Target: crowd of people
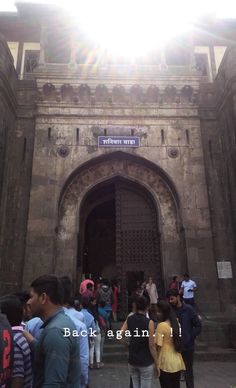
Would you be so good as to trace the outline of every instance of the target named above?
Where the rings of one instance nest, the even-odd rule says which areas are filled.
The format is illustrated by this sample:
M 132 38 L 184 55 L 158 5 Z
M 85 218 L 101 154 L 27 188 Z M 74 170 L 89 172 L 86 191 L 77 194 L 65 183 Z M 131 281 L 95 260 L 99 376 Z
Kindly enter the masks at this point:
M 119 296 L 121 291 L 119 286 L 115 281 L 110 285 L 108 280 L 100 278 L 95 282 L 91 279 L 82 280 L 78 294 L 73 295 L 71 281 L 68 276 L 45 275 L 33 280 L 29 292 L 22 292 L 6 295 L 0 298 L 0 388 L 23 388 L 56 386 L 86 388 L 89 382 L 89 370 L 103 367 L 103 350 L 105 338 L 112 338 L 108 335 L 112 328 L 112 321 L 116 322 Z M 182 282 L 175 276 L 170 284 L 165 299 L 161 300 L 158 297 L 157 286 L 151 277 L 145 282 L 138 283 L 131 295 L 132 309 L 120 330 L 122 340 L 128 341 L 129 357 L 130 386 L 134 388 L 150 388 L 153 376 L 159 377 L 162 388 L 179 388 L 181 372 L 185 371 L 186 388 L 194 388 L 193 369 L 194 341 L 201 330 L 201 322 L 194 308 L 193 292 L 197 289 L 196 284 L 186 273 Z

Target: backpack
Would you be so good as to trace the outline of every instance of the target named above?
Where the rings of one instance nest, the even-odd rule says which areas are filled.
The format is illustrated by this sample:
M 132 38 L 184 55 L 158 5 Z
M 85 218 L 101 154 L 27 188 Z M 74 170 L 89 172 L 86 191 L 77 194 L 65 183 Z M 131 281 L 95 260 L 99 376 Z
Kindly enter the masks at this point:
M 103 289 L 103 285 L 97 292 L 97 298 L 98 302 L 105 302 L 106 305 L 110 305 L 111 306 L 114 300 L 113 296 L 113 292 L 111 288 L 110 287 L 105 290 Z

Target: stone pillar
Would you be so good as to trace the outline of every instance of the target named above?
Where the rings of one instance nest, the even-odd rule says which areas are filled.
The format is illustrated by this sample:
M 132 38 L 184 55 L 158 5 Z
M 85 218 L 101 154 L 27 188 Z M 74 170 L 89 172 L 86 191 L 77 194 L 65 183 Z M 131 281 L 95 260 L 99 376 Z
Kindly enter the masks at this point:
M 214 49 L 213 45 L 210 45 L 209 47 L 210 55 L 210 59 L 212 72 L 212 76 L 213 80 L 215 79 L 217 71 L 216 69 L 216 65 L 215 56 Z
M 166 61 L 165 50 L 166 49 L 162 48 L 160 53 L 161 59 L 160 69 L 163 70 L 167 70 L 168 68 Z
M 44 66 L 45 64 L 45 54 L 46 32 L 46 27 L 43 25 L 41 25 L 40 43 L 40 53 L 39 62 L 39 66 Z
M 70 45 L 71 49 L 70 58 L 70 65 L 71 65 L 75 66 L 76 64 L 77 45 L 77 42 L 76 37 L 73 31 L 71 31 L 70 36 Z
M 196 70 L 195 52 L 195 47 L 194 40 L 192 34 L 190 34 L 189 39 L 189 44 L 188 44 L 190 56 L 189 61 L 189 67 L 190 71 L 195 70 Z
M 190 48 L 190 70 L 196 71 L 196 62 L 194 49 L 194 45 L 193 44 Z

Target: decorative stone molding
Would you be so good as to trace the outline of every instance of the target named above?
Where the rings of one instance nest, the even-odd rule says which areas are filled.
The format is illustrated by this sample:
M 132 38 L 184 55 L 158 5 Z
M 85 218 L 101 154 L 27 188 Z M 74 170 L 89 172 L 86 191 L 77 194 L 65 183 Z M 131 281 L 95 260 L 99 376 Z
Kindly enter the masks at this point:
M 167 85 L 164 89 L 160 89 L 157 85 L 150 85 L 145 88 L 138 83 L 126 88 L 122 85 L 117 85 L 113 87 L 111 91 L 109 91 L 107 86 L 103 84 L 98 84 L 93 91 L 90 86 L 86 84 L 80 84 L 77 88 L 67 83 L 56 89 L 52 83 L 46 83 L 42 89 L 42 96 L 43 100 L 46 100 L 79 104 L 87 104 L 92 105 L 101 104 L 124 104 L 128 105 L 153 104 L 183 104 L 198 103 L 198 91 L 193 89 L 191 85 L 185 85 L 181 90 L 172 85 Z
M 63 84 L 61 87 L 61 97 L 63 101 L 68 102 L 72 102 L 73 100 L 74 95 L 74 91 L 73 87 L 69 84 Z
M 45 100 L 56 100 L 56 90 L 55 86 L 51 83 L 46 83 L 43 87 L 43 96 Z
M 112 91 L 112 99 L 114 103 L 127 103 L 127 96 L 125 88 L 121 85 L 118 85 L 114 87 Z
M 69 147 L 65 145 L 64 145 L 60 147 L 58 147 L 57 151 L 58 155 L 64 158 L 65 158 L 69 155 L 70 151 Z
M 158 87 L 154 85 L 150 85 L 147 89 L 146 93 L 145 100 L 147 103 L 158 103 L 159 99 L 159 94 L 160 92 Z
M 108 102 L 109 98 L 109 95 L 107 87 L 104 85 L 98 85 L 95 90 L 95 101 L 100 102 Z
M 91 91 L 90 87 L 86 84 L 81 84 L 78 88 L 78 94 L 79 102 L 88 103 L 91 101 Z
M 181 89 L 181 102 L 192 102 L 193 90 L 192 86 L 186 85 Z
M 169 148 L 168 151 L 168 156 L 171 158 L 177 158 L 179 154 L 179 153 L 178 149 L 175 147 L 171 148 Z

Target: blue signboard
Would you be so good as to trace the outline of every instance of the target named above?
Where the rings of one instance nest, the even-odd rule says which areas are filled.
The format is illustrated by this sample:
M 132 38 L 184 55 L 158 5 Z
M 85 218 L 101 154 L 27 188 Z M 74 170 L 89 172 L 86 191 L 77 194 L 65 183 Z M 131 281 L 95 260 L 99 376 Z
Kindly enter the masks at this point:
M 98 146 L 101 147 L 139 147 L 140 145 L 140 137 L 136 136 L 98 136 Z

